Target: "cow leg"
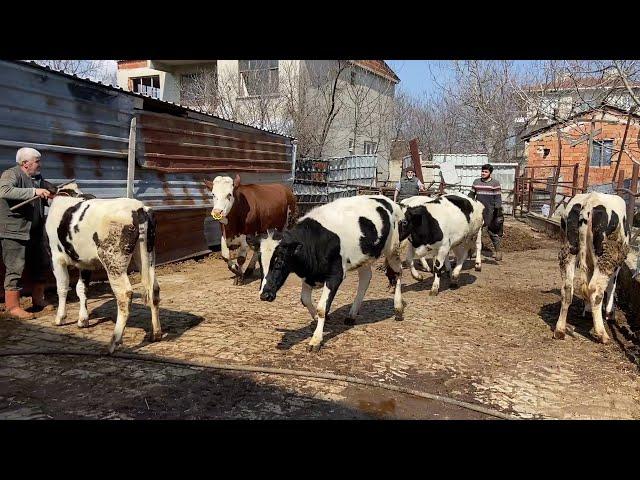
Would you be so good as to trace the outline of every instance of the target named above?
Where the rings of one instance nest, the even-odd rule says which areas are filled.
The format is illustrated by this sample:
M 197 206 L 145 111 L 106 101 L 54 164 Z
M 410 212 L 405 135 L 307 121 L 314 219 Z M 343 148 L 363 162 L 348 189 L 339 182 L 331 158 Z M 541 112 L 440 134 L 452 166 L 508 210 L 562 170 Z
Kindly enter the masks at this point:
M 344 322 L 346 325 L 352 325 L 355 323 L 355 319 L 358 313 L 372 277 L 371 265 L 366 265 L 358 268 L 359 282 L 356 297 L 348 315 Z
M 313 320 L 317 320 L 317 312 L 315 306 L 312 301 L 312 286 L 303 281 L 301 292 L 301 301 L 303 305 L 307 308 Z
M 468 255 L 469 249 L 467 245 L 463 244 L 454 248 L 454 254 L 456 258 L 456 265 L 452 272 L 450 285 L 452 289 L 458 288 L 459 284 L 459 276 Z
M 444 244 L 440 246 L 434 260 L 434 266 L 433 270 L 434 274 L 434 280 L 430 291 L 430 295 L 433 296 L 437 295 L 439 291 L 440 281 L 440 277 L 445 267 L 445 261 L 449 253 L 450 248 L 448 244 L 446 245 Z
M 87 298 L 86 293 L 90 279 L 91 271 L 87 270 L 80 270 L 80 275 L 76 287 L 76 292 L 79 298 L 80 303 L 80 307 L 78 323 L 78 328 L 84 328 L 89 326 L 87 306 Z
M 132 288 L 126 272 L 120 274 L 108 272 L 109 281 L 117 302 L 118 310 L 116 325 L 114 331 L 109 347 L 109 353 L 112 354 L 117 346 L 121 344 L 124 331 L 129 316 L 129 312 L 133 294 Z
M 252 255 L 251 259 L 249 262 L 244 272 L 243 276 L 247 277 L 248 276 L 252 275 L 255 269 L 255 266 L 258 259 L 258 253 L 250 249 L 247 250 L 252 253 Z
M 415 250 L 413 246 L 409 243 L 406 254 L 406 260 L 409 264 L 412 277 L 417 281 L 422 281 L 427 277 L 419 272 L 415 267 L 414 262 Z M 421 260 L 424 260 L 426 264 L 426 258 L 421 256 Z
M 69 276 L 67 266 L 55 260 L 53 262 L 53 270 L 56 280 L 58 299 L 58 307 L 54 325 L 61 325 L 66 317 L 66 300 L 69 287 Z
M 609 338 L 604 327 L 602 311 L 602 307 L 604 292 L 609 282 L 609 277 L 600 272 L 596 266 L 588 287 L 589 298 L 592 308 L 592 314 L 596 339 L 597 338 L 601 343 L 605 344 L 609 342 Z
M 477 234 L 476 241 L 475 264 L 475 270 L 477 271 L 481 271 L 482 265 L 481 249 L 482 245 L 482 228 L 480 228 Z
M 426 256 L 419 259 L 421 263 L 422 268 L 427 272 L 431 273 L 431 270 L 428 264 Z
M 606 320 L 610 322 L 615 320 L 615 292 L 617 277 L 619 270 L 618 268 L 610 279 L 606 291 L 606 296 L 607 300 L 605 308 Z
M 386 258 L 386 274 L 392 286 L 395 286 L 394 301 L 395 319 L 399 321 L 403 319 L 405 303 L 402 298 L 401 286 L 402 268 L 402 263 L 400 257 L 394 253 L 390 253 Z
M 445 270 L 450 277 L 451 277 L 452 273 L 452 269 L 449 256 L 448 254 L 445 258 Z
M 331 304 L 340 285 L 343 279 L 342 275 L 331 277 L 325 282 L 320 299 L 317 306 L 317 326 L 311 339 L 307 350 L 317 352 L 319 349 L 323 339 L 323 331 L 325 320 L 330 310 Z
M 561 249 L 559 256 L 562 282 L 561 299 L 561 308 L 559 317 L 554 330 L 554 338 L 559 339 L 564 339 L 566 328 L 566 321 L 568 310 L 572 302 L 573 296 L 573 288 L 575 271 L 576 255 L 572 255 L 569 251 L 568 245 Z M 587 298 L 584 302 L 588 303 Z
M 234 275 L 234 285 L 238 285 L 238 276 L 242 274 L 241 270 L 238 266 L 238 262 L 234 259 L 231 258 L 231 251 L 228 244 L 225 236 L 223 235 L 221 238 L 221 254 L 223 258 L 227 263 L 228 268 Z

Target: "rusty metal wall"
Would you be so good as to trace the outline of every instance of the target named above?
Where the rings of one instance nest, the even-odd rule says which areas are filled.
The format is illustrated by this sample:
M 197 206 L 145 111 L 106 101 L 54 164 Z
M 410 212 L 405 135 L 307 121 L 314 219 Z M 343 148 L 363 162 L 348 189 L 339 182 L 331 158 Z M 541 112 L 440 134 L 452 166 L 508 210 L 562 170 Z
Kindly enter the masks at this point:
M 157 211 L 159 233 L 157 251 L 158 262 L 163 263 L 203 253 L 219 243 L 220 227 L 210 218 L 211 198 L 202 179 L 240 173 L 243 183 L 291 183 L 292 153 L 292 139 L 206 115 L 181 107 L 29 64 L 0 60 L 0 172 L 15 165 L 15 155 L 18 148 L 29 145 L 43 154 L 43 176 L 55 184 L 75 177 L 80 188 L 101 198 L 126 197 L 128 144 L 131 120 L 135 115 L 137 123 L 136 158 L 134 196 Z

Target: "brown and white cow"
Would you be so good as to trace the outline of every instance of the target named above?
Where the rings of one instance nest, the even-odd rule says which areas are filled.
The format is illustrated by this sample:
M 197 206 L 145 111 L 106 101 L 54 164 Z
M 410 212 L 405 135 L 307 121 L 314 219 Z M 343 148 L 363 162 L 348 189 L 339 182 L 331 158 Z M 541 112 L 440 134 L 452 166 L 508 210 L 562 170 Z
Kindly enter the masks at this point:
M 563 241 L 563 246 L 559 253 L 560 267 L 563 284 L 561 293 L 562 297 L 561 310 L 554 332 L 554 338 L 563 339 L 565 335 L 567 313 L 572 300 L 575 267 L 577 262 L 579 270 L 579 288 L 585 303 L 585 310 L 590 309 L 592 313 L 595 335 L 602 343 L 607 343 L 609 339 L 604 327 L 602 312 L 603 301 L 606 293 L 606 313 L 609 320 L 614 316 L 614 295 L 617 275 L 629 252 L 629 227 L 626 216 L 626 206 L 624 200 L 618 196 L 594 192 L 576 195 L 568 204 L 561 217 L 561 226 Z
M 220 221 L 222 229 L 221 252 L 231 272 L 235 274 L 234 284 L 240 284 L 245 276 L 253 271 L 258 255 L 254 251 L 251 261 L 243 273 L 242 266 L 245 262 L 249 247 L 246 241 L 246 235 L 253 235 L 266 233 L 268 229 L 275 229 L 282 230 L 295 222 L 297 215 L 297 206 L 296 199 L 291 189 L 281 184 L 253 184 L 241 185 L 240 175 L 236 175 L 234 179 L 227 176 L 217 176 L 212 182 L 204 180 L 213 195 L 213 208 L 211 214 L 215 220 Z

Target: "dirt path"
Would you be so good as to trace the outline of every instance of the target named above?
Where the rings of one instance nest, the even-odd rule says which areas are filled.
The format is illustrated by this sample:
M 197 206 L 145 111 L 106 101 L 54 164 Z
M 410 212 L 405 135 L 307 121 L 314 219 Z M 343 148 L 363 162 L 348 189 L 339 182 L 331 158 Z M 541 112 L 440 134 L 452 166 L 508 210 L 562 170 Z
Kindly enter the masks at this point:
M 527 418 L 640 418 L 640 382 L 637 369 L 615 342 L 605 346 L 595 343 L 589 334 L 591 320 L 580 318 L 581 302 L 575 298 L 568 322 L 576 326 L 575 335 L 562 342 L 551 339 L 551 330 L 559 311 L 558 244 L 512 220 L 506 224 L 504 261 L 498 266 L 488 257 L 481 272 L 475 272 L 470 261 L 463 271 L 459 290 L 449 290 L 447 277 L 441 283 L 441 292 L 436 298 L 428 296 L 431 278 L 417 284 L 405 269 L 404 290 L 407 303 L 404 322 L 393 320 L 393 303 L 384 274 L 376 270 L 355 327 L 343 323 L 356 291 L 357 275 L 349 274 L 336 296 L 333 313 L 325 325 L 325 344 L 316 355 L 305 350 L 314 327 L 299 300 L 300 280 L 291 276 L 273 304 L 259 301 L 257 277 L 245 286 L 232 286 L 231 275 L 222 261 L 213 257 L 160 268 L 162 326 L 168 337 L 152 345 L 145 340 L 150 330 L 149 312 L 141 303 L 138 285 L 122 351 L 207 363 L 237 363 L 342 374 L 449 396 Z M 192 418 L 483 418 L 480 414 L 382 390 L 295 377 L 254 374 L 233 375 L 186 367 L 162 366 L 119 359 L 71 357 L 3 357 L 0 362 L 0 416 L 48 415 L 53 417 Z M 68 325 L 54 328 L 52 315 L 27 322 L 0 321 L 0 352 L 40 349 L 104 351 L 112 333 L 116 306 L 106 284 L 91 284 L 89 308 L 92 326 L 83 330 L 76 328 L 77 302 L 70 294 Z M 65 390 L 75 391 L 87 407 L 68 399 L 58 404 L 54 399 Z

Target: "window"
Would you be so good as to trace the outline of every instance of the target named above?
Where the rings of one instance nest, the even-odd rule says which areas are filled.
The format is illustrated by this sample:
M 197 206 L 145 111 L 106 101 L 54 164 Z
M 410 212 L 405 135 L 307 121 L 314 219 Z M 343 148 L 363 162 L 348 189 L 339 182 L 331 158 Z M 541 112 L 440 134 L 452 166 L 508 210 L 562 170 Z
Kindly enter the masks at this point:
M 600 141 L 594 140 L 591 154 L 591 158 L 590 165 L 593 166 L 600 167 L 611 166 L 611 159 L 613 155 L 613 140 L 602 140 Z
M 130 85 L 131 91 L 139 93 L 150 96 L 154 98 L 160 98 L 160 80 L 158 75 L 152 76 L 130 78 Z
M 348 149 L 350 154 L 353 154 L 354 152 L 354 143 L 353 139 L 349 139 L 349 147 Z
M 375 154 L 377 149 L 377 143 L 375 142 L 370 142 L 366 141 L 364 142 L 363 153 L 366 154 Z
M 357 73 L 355 71 L 351 71 L 350 74 L 350 84 L 353 86 L 355 86 L 357 77 Z
M 550 149 L 548 148 L 544 148 L 543 151 L 543 158 L 546 158 L 550 153 Z
M 277 94 L 279 90 L 279 77 L 278 60 L 238 60 L 239 76 L 239 91 L 241 97 L 253 96 L 272 95 Z

